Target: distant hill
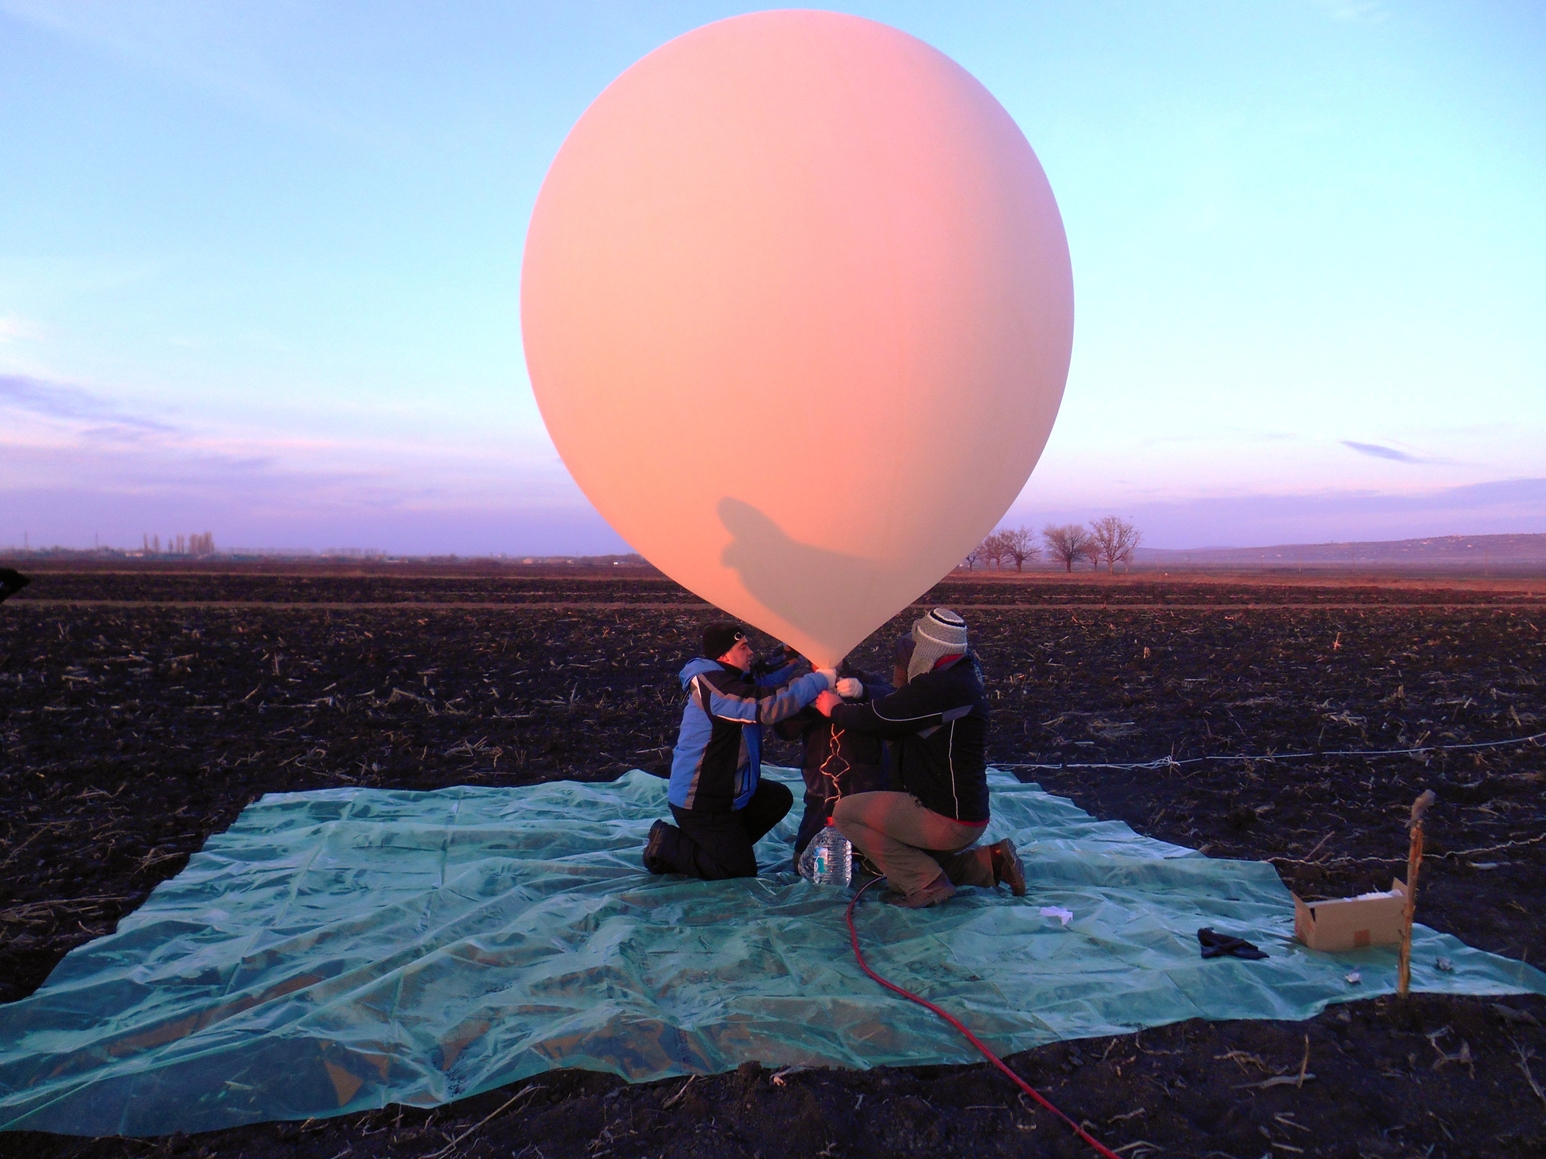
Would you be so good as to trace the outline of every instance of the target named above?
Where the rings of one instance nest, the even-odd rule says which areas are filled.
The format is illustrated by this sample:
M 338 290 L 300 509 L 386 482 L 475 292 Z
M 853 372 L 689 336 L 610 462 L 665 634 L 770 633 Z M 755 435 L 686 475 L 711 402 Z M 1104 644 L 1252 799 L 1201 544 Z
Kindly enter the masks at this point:
M 1403 566 L 1424 568 L 1507 569 L 1546 567 L 1546 534 L 1505 534 L 1472 536 L 1451 536 L 1385 541 L 1281 545 L 1257 548 L 1206 548 L 1186 550 L 1139 548 L 1135 562 L 1144 567 L 1185 566 L 1251 568 L 1297 566 L 1336 567 L 1359 566 Z

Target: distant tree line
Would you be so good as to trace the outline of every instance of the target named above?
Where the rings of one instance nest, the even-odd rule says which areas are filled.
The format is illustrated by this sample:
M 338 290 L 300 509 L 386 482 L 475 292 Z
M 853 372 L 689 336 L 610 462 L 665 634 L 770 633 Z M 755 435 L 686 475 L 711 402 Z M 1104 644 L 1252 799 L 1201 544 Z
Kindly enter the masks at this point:
M 189 555 L 202 558 L 215 555 L 214 537 L 210 532 L 169 536 L 164 553 L 159 535 L 145 534 L 142 555 Z
M 1112 514 L 1082 526 L 1077 524 L 1047 525 L 1038 536 L 1026 527 L 997 529 L 985 538 L 963 562 L 970 570 L 979 567 L 1003 570 L 1011 560 L 1017 571 L 1023 571 L 1025 562 L 1039 558 L 1044 550 L 1049 560 L 1062 564 L 1071 573 L 1077 562 L 1084 561 L 1097 570 L 1104 562 L 1109 574 L 1119 562 L 1129 568 L 1143 536 L 1134 524 Z

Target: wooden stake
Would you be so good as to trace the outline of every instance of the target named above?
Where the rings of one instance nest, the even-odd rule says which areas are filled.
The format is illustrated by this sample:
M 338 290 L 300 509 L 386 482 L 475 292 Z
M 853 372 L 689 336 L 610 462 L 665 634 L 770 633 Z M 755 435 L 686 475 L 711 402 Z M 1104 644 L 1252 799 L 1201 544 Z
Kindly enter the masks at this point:
M 1423 821 L 1426 811 L 1437 800 L 1433 790 L 1425 790 L 1413 804 L 1409 823 L 1410 839 L 1406 896 L 1399 949 L 1398 974 L 1398 996 L 1405 998 L 1409 992 L 1410 978 L 1411 936 L 1415 912 L 1415 903 L 1420 865 L 1423 853 Z

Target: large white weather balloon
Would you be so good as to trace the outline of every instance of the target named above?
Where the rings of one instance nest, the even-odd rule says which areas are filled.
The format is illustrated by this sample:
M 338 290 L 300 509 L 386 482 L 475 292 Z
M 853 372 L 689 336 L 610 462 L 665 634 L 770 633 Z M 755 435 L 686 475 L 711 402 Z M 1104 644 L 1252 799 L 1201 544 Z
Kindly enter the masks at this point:
M 946 56 L 899 30 L 854 16 L 792 9 L 741 16 L 705 26 L 668 43 L 630 67 L 589 106 L 559 150 L 536 201 L 523 260 L 522 318 L 529 373 L 548 431 L 579 486 L 620 535 L 665 573 L 714 604 L 830 664 L 948 572 L 1004 514 L 1037 463 L 1060 404 L 1072 342 L 1072 280 L 1062 220 L 1041 166 L 1015 122 L 980 83 Z

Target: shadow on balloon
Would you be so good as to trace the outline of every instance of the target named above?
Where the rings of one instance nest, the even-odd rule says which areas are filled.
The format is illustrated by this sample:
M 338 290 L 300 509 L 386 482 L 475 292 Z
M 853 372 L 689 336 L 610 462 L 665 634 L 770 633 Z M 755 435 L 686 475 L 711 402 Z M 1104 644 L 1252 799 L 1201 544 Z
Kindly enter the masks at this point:
M 747 592 L 791 626 L 819 639 L 830 640 L 846 636 L 854 625 L 864 620 L 874 592 L 882 585 L 887 569 L 883 563 L 801 543 L 789 537 L 770 517 L 744 501 L 725 496 L 717 505 L 718 516 L 733 538 L 722 554 L 721 562 L 737 572 Z

